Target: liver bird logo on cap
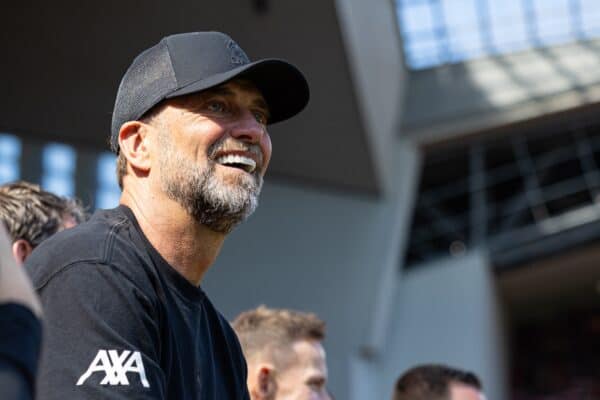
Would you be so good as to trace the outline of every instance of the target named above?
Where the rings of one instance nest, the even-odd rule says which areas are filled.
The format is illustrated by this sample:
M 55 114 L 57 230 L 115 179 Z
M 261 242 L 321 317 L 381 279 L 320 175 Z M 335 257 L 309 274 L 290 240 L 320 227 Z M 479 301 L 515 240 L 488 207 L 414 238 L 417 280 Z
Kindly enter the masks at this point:
M 231 56 L 231 63 L 235 65 L 244 65 L 249 63 L 250 61 L 246 54 L 244 52 L 239 46 L 239 45 L 232 40 L 230 40 L 227 46 L 229 48 Z

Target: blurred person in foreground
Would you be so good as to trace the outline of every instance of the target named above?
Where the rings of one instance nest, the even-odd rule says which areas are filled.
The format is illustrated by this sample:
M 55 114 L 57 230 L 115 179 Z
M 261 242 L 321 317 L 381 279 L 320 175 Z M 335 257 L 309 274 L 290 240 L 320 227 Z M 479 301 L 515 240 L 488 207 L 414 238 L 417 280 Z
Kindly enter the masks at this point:
M 40 348 L 42 326 L 40 321 L 41 311 L 39 302 L 23 269 L 18 266 L 12 254 L 10 239 L 2 223 L 0 223 L 0 400 L 19 400 L 32 399 L 34 395 L 34 382 Z
M 393 400 L 485 400 L 485 396 L 479 379 L 474 373 L 443 365 L 429 364 L 414 367 L 405 372 L 396 382 Z
M 256 309 L 244 312 L 233 321 L 232 325 L 240 340 L 248 365 L 248 388 L 252 400 L 323 400 L 331 398 L 326 387 L 328 375 L 325 351 L 322 345 L 325 334 L 325 323 L 313 314 L 284 309 L 271 309 L 261 305 Z
M 248 400 L 246 381 L 247 367 L 237 338 L 227 320 L 217 311 L 200 286 L 204 275 L 216 259 L 227 235 L 254 211 L 271 155 L 271 142 L 266 125 L 290 118 L 302 110 L 308 101 L 308 84 L 300 71 L 285 61 L 268 59 L 251 62 L 241 48 L 228 36 L 217 32 L 193 32 L 168 36 L 136 57 L 121 80 L 114 105 L 110 142 L 117 156 L 117 176 L 122 192 L 118 208 L 98 211 L 87 222 L 53 236 L 34 251 L 25 264 L 44 305 L 46 336 L 38 377 L 39 399 L 195 399 Z
M 62 197 L 41 189 L 39 185 L 23 181 L 18 181 L 0 186 L 0 219 L 8 231 L 11 241 L 11 253 L 19 265 L 23 264 L 32 251 L 43 241 L 57 232 L 74 226 L 84 221 L 86 217 L 85 210 L 78 200 Z

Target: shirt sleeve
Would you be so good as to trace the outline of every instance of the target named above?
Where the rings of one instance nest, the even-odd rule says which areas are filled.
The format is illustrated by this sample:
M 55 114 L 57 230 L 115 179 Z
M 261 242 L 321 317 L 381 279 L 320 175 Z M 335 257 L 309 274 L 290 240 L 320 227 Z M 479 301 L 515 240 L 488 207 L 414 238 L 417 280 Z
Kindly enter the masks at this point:
M 33 399 L 33 385 L 39 354 L 41 338 L 41 322 L 30 310 L 22 305 L 13 303 L 1 304 L 0 307 L 0 399 Z
M 160 366 L 160 328 L 157 322 L 158 314 L 156 302 L 146 294 L 127 276 L 114 266 L 89 262 L 79 262 L 64 268 L 38 289 L 44 309 L 46 331 L 37 384 L 37 397 L 44 400 L 101 398 L 106 399 L 166 399 L 165 376 Z

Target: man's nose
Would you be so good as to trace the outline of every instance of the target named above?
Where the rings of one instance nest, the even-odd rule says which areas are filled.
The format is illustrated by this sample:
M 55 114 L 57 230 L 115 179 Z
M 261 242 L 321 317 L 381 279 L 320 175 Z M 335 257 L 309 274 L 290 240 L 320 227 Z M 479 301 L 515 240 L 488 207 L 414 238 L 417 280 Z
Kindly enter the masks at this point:
M 266 128 L 265 125 L 259 122 L 251 111 L 247 110 L 241 114 L 240 119 L 235 124 L 231 131 L 231 136 L 236 139 L 249 143 L 259 143 L 266 132 Z

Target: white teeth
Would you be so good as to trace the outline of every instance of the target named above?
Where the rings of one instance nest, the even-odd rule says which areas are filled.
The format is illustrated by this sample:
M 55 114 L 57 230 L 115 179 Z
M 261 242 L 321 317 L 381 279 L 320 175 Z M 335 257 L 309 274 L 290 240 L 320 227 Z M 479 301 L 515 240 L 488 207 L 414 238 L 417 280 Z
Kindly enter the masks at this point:
M 217 163 L 226 165 L 231 164 L 238 164 L 244 166 L 245 171 L 251 173 L 256 169 L 256 162 L 252 159 L 241 155 L 231 154 L 229 155 L 225 155 L 220 157 L 216 159 Z

